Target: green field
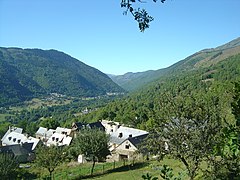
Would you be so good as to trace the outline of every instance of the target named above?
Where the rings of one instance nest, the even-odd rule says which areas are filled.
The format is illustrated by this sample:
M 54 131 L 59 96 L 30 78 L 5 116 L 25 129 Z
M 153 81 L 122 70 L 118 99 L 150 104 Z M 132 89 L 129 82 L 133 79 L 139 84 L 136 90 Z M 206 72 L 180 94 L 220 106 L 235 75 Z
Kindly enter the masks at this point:
M 94 180 L 92 179 L 101 180 L 137 180 L 142 179 L 142 175 L 149 173 L 154 176 L 160 177 L 160 165 L 161 167 L 164 163 L 174 169 L 174 173 L 176 176 L 179 172 L 183 172 L 185 169 L 179 161 L 171 159 L 165 159 L 161 162 L 155 161 L 140 161 L 133 164 L 129 161 L 130 162 L 101 163 L 97 163 L 95 167 L 93 176 L 90 175 L 91 163 L 82 164 L 72 163 L 64 164 L 60 166 L 55 170 L 54 175 L 55 180 L 67 179 L 71 180 L 78 179 L 85 179 Z M 33 166 L 29 170 L 29 172 L 36 175 L 35 179 L 41 179 L 47 178 L 48 174 L 47 170 L 37 168 Z
M 5 117 L 10 116 L 14 116 L 10 114 L 0 114 L 0 122 L 5 122 Z

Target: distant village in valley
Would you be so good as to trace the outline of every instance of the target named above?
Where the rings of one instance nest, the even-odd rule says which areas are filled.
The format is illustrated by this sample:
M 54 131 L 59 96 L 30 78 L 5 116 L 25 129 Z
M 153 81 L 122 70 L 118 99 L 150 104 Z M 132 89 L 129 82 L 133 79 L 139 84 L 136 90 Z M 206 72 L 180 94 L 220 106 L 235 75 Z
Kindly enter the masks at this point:
M 73 123 L 71 128 L 58 127 L 55 129 L 48 129 L 44 127 L 40 127 L 35 134 L 35 137 L 29 136 L 25 134 L 23 128 L 14 127 L 10 127 L 2 138 L 1 141 L 0 153 L 8 153 L 13 154 L 16 158 L 17 156 L 19 161 L 24 163 L 33 161 L 35 157 L 34 153 L 36 148 L 41 144 L 47 146 L 69 146 L 77 135 L 77 133 L 81 133 L 81 129 L 89 128 L 90 129 L 98 129 L 104 132 L 110 136 L 109 147 L 110 155 L 107 156 L 106 161 L 109 162 L 134 159 L 142 157 L 142 154 L 138 152 L 139 146 L 144 140 L 148 136 L 148 132 L 143 130 L 133 128 L 125 126 L 119 122 L 115 122 L 106 120 L 102 120 L 92 123 L 87 123 L 77 122 Z M 78 163 L 83 163 L 87 161 L 83 155 L 79 154 L 78 159 Z

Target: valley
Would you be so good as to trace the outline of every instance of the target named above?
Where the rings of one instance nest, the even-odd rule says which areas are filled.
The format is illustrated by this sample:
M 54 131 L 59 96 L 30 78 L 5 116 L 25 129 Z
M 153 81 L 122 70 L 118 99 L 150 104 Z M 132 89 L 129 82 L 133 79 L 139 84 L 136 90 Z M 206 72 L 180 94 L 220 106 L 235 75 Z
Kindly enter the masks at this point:
M 176 171 L 176 167 L 171 167 L 171 159 L 177 159 L 176 164 L 181 164 L 182 172 L 189 179 L 204 179 L 213 175 L 217 178 L 239 177 L 240 143 L 239 137 L 240 97 L 240 37 L 230 42 L 215 48 L 203 50 L 195 53 L 165 69 L 135 73 L 130 73 L 120 76 L 106 75 L 98 70 L 86 65 L 66 54 L 53 50 L 48 51 L 36 49 L 0 48 L 0 74 L 0 91 L 1 106 L 0 111 L 0 135 L 3 136 L 10 126 L 24 128 L 24 132 L 33 137 L 38 128 L 47 124 L 49 129 L 53 128 L 51 124 L 66 128 L 71 128 L 73 123 L 77 122 L 89 124 L 105 120 L 112 122 L 109 126 L 114 127 L 116 122 L 129 128 L 135 128 L 149 133 L 147 140 L 143 141 L 142 148 L 152 155 L 159 158 L 160 163 L 153 161 L 149 162 L 153 169 L 142 167 L 144 173 L 148 172 L 158 177 L 162 173 Z M 159 166 L 166 169 L 162 171 L 152 171 Z M 74 152 L 74 146 L 70 146 L 67 152 Z M 131 171 L 129 164 L 129 171 L 123 176 L 128 176 Z M 70 161 L 76 161 L 76 159 L 69 157 Z M 150 158 L 146 155 L 144 162 Z M 128 139 L 134 138 L 131 133 Z M 40 169 L 32 169 L 31 174 L 35 171 Z M 129 143 L 124 148 L 129 149 Z M 60 167 L 66 169 L 66 164 Z M 179 177 L 175 172 L 174 177 Z

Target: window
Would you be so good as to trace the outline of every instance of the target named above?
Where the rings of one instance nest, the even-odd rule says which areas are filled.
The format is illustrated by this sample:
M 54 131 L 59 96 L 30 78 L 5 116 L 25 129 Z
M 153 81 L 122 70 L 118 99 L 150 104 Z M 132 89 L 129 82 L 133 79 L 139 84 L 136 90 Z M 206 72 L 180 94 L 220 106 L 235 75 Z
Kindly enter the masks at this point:
M 120 135 L 117 137 L 122 138 L 123 137 L 123 133 L 122 132 L 118 134 Z
M 16 142 L 18 142 L 19 145 L 21 141 L 20 139 Z
M 113 129 L 111 129 L 111 132 L 113 132 Z
M 59 140 L 59 138 L 56 138 L 56 142 L 60 141 Z
M 130 139 L 132 136 L 132 134 L 129 134 Z
M 125 145 L 125 149 L 129 149 L 130 147 L 130 145 Z
M 8 137 L 9 141 L 11 141 L 12 137 Z
M 52 137 L 52 141 L 56 140 L 55 139 L 55 137 Z
M 13 138 L 13 142 L 16 142 L 16 138 Z

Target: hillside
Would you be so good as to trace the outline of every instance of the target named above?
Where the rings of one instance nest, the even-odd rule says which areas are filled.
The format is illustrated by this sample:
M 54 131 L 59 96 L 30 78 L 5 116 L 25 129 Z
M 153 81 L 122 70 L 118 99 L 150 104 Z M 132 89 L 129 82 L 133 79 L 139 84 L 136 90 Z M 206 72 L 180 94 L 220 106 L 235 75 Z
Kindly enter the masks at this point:
M 69 96 L 79 97 L 84 96 L 93 96 L 104 95 L 108 92 L 122 92 L 123 90 L 111 80 L 108 76 L 96 69 L 87 65 L 80 61 L 62 52 L 54 50 L 27 49 L 13 48 L 0 48 L 0 100 L 0 106 L 7 104 L 16 103 L 30 98 L 44 96 L 50 93 L 57 93 Z
M 221 113 L 229 119 L 232 118 L 230 105 L 232 100 L 232 95 L 234 82 L 240 82 L 240 48 L 239 44 L 240 40 L 239 38 L 232 42 L 214 49 L 206 49 L 196 53 L 177 63 L 165 69 L 140 73 L 127 73 L 125 76 L 125 85 L 133 91 L 128 97 L 113 103 L 111 103 L 97 113 L 104 115 L 97 119 L 108 118 L 114 121 L 120 121 L 120 122 L 144 129 L 147 125 L 151 125 L 155 121 L 156 117 L 161 116 L 160 110 L 164 108 L 166 105 L 171 106 L 166 110 L 167 114 L 174 106 L 175 101 L 173 99 L 180 97 L 184 100 L 183 103 L 195 102 L 194 99 L 197 101 L 207 103 L 207 101 L 203 98 L 216 98 L 218 102 L 221 102 Z M 93 119 L 94 115 L 87 117 L 83 120 L 88 120 Z M 183 99 L 190 99 L 188 102 Z M 189 108 L 189 103 L 185 106 Z
M 185 59 L 180 61 L 173 65 L 167 68 L 153 71 L 140 72 L 136 73 L 127 73 L 123 75 L 117 76 L 111 76 L 112 80 L 118 84 L 123 88 L 129 91 L 134 91 L 143 87 L 147 84 L 157 80 L 160 78 L 162 78 L 174 75 L 180 74 L 184 71 L 189 71 L 210 67 L 216 64 L 217 64 L 231 56 L 236 55 L 240 53 L 240 38 L 237 38 L 237 39 L 216 48 L 202 50 L 190 56 Z

